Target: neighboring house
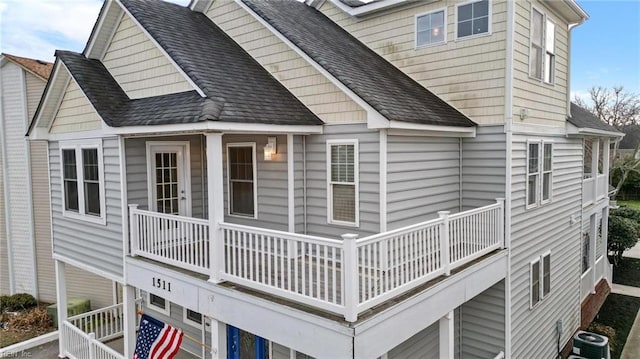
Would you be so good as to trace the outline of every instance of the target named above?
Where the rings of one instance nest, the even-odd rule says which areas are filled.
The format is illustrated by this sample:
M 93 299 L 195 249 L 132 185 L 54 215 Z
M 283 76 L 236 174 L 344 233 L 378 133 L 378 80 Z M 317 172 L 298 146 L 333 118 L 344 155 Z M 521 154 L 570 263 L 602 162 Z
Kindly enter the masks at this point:
M 31 138 L 48 141 L 55 255 L 59 290 L 65 290 L 64 268 L 70 263 L 120 284 L 124 302 L 110 311 L 124 314 L 119 327 L 92 339 L 62 312 L 60 354 L 75 358 L 83 344 L 108 354 L 108 358 L 131 357 L 135 343 L 136 303 L 141 298 L 143 310 L 179 328 L 211 349 L 185 339 L 184 350 L 203 357 L 358 357 L 520 358 L 553 356 L 568 343 L 587 314 L 580 305 L 602 299 L 612 277 L 606 251 L 609 148 L 622 135 L 568 102 L 570 30 L 588 17 L 574 1 L 495 1 L 449 2 L 376 1 L 369 3 L 322 1 L 195 0 L 187 7 L 146 0 L 107 0 L 82 54 L 58 50 L 52 76 L 29 131 Z M 124 355 L 112 352 L 101 341 L 124 334 Z
M 620 141 L 616 154 L 617 158 L 621 158 L 629 156 L 633 156 L 636 149 L 640 144 L 640 125 L 629 125 L 622 128 L 621 131 L 625 133 L 625 137 Z
M 56 279 L 52 255 L 51 222 L 47 145 L 46 141 L 28 141 L 25 135 L 38 105 L 53 64 L 37 60 L 1 53 L 0 58 L 0 295 L 19 293 L 29 293 L 41 301 L 52 303 L 56 301 Z M 113 303 L 113 285 L 111 281 L 70 266 L 67 271 L 68 285 L 68 296 L 90 299 L 93 306 L 99 308 Z

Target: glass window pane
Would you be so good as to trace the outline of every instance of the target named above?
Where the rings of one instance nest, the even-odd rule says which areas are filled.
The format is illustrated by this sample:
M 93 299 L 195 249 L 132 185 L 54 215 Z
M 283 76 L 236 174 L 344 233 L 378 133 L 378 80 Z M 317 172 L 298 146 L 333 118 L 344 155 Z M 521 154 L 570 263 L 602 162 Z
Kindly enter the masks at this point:
M 85 182 L 85 188 L 84 186 L 85 194 L 85 207 L 86 213 L 95 215 L 100 216 L 101 212 L 100 205 L 100 196 L 99 183 Z
M 473 20 L 473 34 L 479 34 L 488 32 L 488 17 L 484 17 Z
M 78 189 L 77 185 L 78 185 L 77 181 L 69 180 L 70 181 L 64 180 L 65 190 L 65 210 L 79 211 L 78 196 Z
M 550 291 L 550 255 L 546 255 L 548 256 L 543 257 L 543 295 L 547 295 Z
M 489 11 L 488 8 L 488 0 L 483 0 L 472 4 L 473 6 L 473 17 L 476 18 L 484 16 L 488 16 Z
M 457 8 L 458 14 L 458 22 L 472 19 L 472 15 L 473 9 L 472 10 L 473 4 L 467 4 Z
M 434 13 L 430 14 L 431 23 L 429 28 L 431 29 L 441 27 L 445 26 L 444 25 L 444 11 L 439 11 Z
M 530 143 L 529 146 L 529 150 L 528 154 L 529 158 L 528 163 L 528 170 L 530 174 L 533 174 L 538 172 L 539 168 L 538 155 L 539 157 L 539 144 L 535 143 Z
M 462 22 L 459 22 L 458 25 L 457 36 L 460 37 L 464 37 L 469 36 L 473 34 L 472 27 L 472 21 L 466 21 Z
M 533 8 L 532 23 L 531 22 L 532 30 L 531 40 L 536 45 L 542 46 L 543 26 L 543 15 L 539 12 Z
M 550 53 L 554 53 L 555 45 L 555 24 L 547 19 L 546 26 L 546 27 L 545 50 Z
M 531 288 L 532 304 L 534 304 L 538 302 L 540 298 L 540 294 L 539 290 L 540 286 L 540 262 L 536 262 L 532 264 L 531 269 Z
M 333 219 L 338 221 L 351 222 L 355 222 L 355 185 L 343 185 L 335 184 L 333 187 Z
M 153 294 L 149 294 L 149 298 L 150 304 L 151 304 L 164 309 L 166 305 L 166 302 L 164 298 L 157 296 Z
M 202 324 L 202 316 L 200 313 L 193 311 L 189 309 L 186 309 L 186 315 L 187 319 L 188 319 L 199 324 Z
M 543 170 L 546 171 L 550 171 L 552 168 L 552 144 L 544 144 L 544 159 Z
M 544 174 L 543 175 L 543 192 L 542 199 L 547 201 L 550 197 L 551 183 L 551 173 L 546 173 Z
M 231 213 L 235 214 L 250 215 L 254 215 L 254 204 L 253 187 L 253 183 L 249 182 L 231 182 L 232 200 L 232 204 Z
M 537 200 L 536 196 L 537 190 L 538 176 L 536 175 L 530 175 L 528 179 L 528 183 L 527 204 L 529 205 L 536 204 Z
M 63 153 L 63 165 L 64 175 L 63 173 L 65 179 L 77 179 L 76 160 L 76 155 L 74 149 L 66 149 L 62 151 Z
M 430 17 L 429 15 L 425 15 L 417 18 L 417 27 L 418 31 L 428 30 L 431 26 L 430 25 Z

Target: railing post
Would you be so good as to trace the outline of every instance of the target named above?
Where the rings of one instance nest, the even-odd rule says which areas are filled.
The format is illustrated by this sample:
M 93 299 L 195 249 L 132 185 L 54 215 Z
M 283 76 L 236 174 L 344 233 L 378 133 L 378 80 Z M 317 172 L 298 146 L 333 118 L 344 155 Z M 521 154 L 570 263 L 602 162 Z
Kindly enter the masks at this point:
M 209 231 L 209 246 L 210 282 L 217 283 L 222 282 L 222 272 L 224 268 L 225 253 L 224 252 L 224 234 L 220 225 L 224 220 L 223 183 L 223 172 L 222 133 L 206 133 L 206 151 L 207 167 L 208 209 Z
M 138 208 L 138 204 L 129 204 L 129 228 L 130 236 L 129 234 L 130 244 L 130 253 L 128 254 L 135 256 L 140 249 L 139 242 L 139 233 L 137 221 L 135 219 L 135 212 Z
M 344 289 L 345 293 L 343 293 L 345 308 L 345 319 L 350 322 L 356 322 L 358 314 L 357 308 L 359 300 L 359 291 L 358 280 L 359 276 L 358 269 L 357 242 L 358 234 L 342 234 L 343 244 L 343 263 Z
M 440 219 L 442 219 L 440 238 L 441 264 L 446 276 L 449 276 L 451 272 L 449 262 L 450 264 L 450 254 L 449 221 L 448 217 L 451 211 L 439 211 L 438 214 Z
M 497 226 L 498 233 L 497 233 L 499 237 L 500 248 L 503 249 L 507 246 L 505 246 L 504 235 L 505 231 L 504 224 L 504 216 L 505 198 L 497 198 L 496 201 L 500 206 L 499 216 Z
M 95 332 L 94 334 L 93 332 L 88 334 L 89 340 L 89 359 L 94 359 L 96 358 L 95 349 Z

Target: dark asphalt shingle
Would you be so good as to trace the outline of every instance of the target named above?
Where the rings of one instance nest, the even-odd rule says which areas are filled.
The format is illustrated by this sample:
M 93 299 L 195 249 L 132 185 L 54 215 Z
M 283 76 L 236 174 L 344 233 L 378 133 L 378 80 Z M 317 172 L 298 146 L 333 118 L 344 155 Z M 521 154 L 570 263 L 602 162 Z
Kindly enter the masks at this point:
M 258 15 L 356 94 L 389 120 L 394 120 L 428 125 L 468 127 L 475 126 L 474 122 L 404 73 L 332 21 L 318 10 L 295 0 L 241 0 Z
M 589 111 L 583 108 L 572 102 L 570 107 L 571 113 L 567 120 L 570 123 L 579 128 L 585 128 L 605 131 L 617 133 L 622 133 L 612 126 L 599 119 Z
M 216 120 L 228 122 L 262 123 L 284 125 L 320 125 L 324 123 L 304 105 L 225 33 L 203 14 L 178 5 L 156 0 L 121 0 L 123 4 L 135 18 L 203 92 L 218 105 L 222 105 L 220 113 Z

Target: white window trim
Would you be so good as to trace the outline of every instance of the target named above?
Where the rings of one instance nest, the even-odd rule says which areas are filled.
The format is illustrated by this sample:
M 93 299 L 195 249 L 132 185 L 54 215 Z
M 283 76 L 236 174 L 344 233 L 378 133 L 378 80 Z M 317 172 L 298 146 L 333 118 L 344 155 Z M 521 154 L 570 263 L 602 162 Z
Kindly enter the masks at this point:
M 461 37 L 458 36 L 458 21 L 459 7 L 469 4 L 474 3 L 481 1 L 482 0 L 472 0 L 460 4 L 456 4 L 454 20 L 454 34 L 455 32 L 454 39 L 455 41 L 464 40 L 482 37 L 486 36 L 490 36 L 492 33 L 492 0 L 488 0 L 488 31 L 485 33 L 478 34 Z
M 106 225 L 105 181 L 103 160 L 102 139 L 93 139 L 89 140 L 83 140 L 65 141 L 59 143 L 60 169 L 60 176 L 62 200 L 62 213 L 64 217 L 102 225 Z M 84 181 L 83 160 L 82 149 L 97 149 L 99 185 L 100 209 L 100 216 L 98 216 L 86 213 L 85 204 Z M 64 183 L 64 165 L 63 150 L 68 150 L 74 148 L 76 157 L 76 165 L 78 189 L 78 212 L 66 210 L 66 195 Z
M 419 49 L 434 46 L 445 44 L 447 43 L 447 33 L 448 29 L 447 12 L 447 8 L 443 7 L 435 10 L 415 15 L 414 18 L 414 48 Z M 418 19 L 420 17 L 437 13 L 443 11 L 444 21 L 443 30 L 444 34 L 443 41 L 436 42 L 427 44 L 418 44 Z
M 556 70 L 554 65 L 553 72 L 551 78 L 551 82 L 545 81 L 545 72 L 546 46 L 546 42 L 547 20 L 551 22 L 555 25 L 556 29 L 558 24 L 547 16 L 547 13 L 531 3 L 529 26 L 530 27 L 529 40 L 529 56 L 528 76 L 531 80 L 551 86 L 555 85 Z M 533 12 L 534 10 L 538 12 L 542 15 L 543 19 L 542 39 L 542 64 L 541 62 L 542 70 L 541 77 L 539 79 L 531 75 L 531 64 L 532 66 L 531 57 L 531 50 L 533 34 Z M 557 56 L 555 48 L 556 36 L 554 33 L 554 57 L 558 57 Z
M 256 146 L 256 142 L 238 142 L 236 143 L 227 143 L 226 159 L 227 165 L 227 214 L 232 217 L 242 218 L 257 219 L 258 215 L 257 176 L 257 169 Z M 231 212 L 232 204 L 232 197 L 230 173 L 230 162 L 229 158 L 230 153 L 229 148 L 233 147 L 251 147 L 252 149 L 253 190 L 254 204 L 254 212 L 253 216 L 249 215 L 244 215 Z
M 199 313 L 201 316 L 203 323 L 199 323 L 192 320 L 187 316 L 187 310 L 191 310 L 189 308 L 183 307 L 183 321 L 184 323 L 201 330 L 204 323 L 206 330 L 206 331 L 210 332 L 210 330 L 211 326 L 206 323 L 205 316 L 201 313 Z M 198 311 L 192 310 L 193 312 L 197 312 Z
M 526 145 L 526 150 L 525 167 L 526 171 L 525 184 L 525 208 L 528 209 L 537 207 L 539 205 L 541 194 L 541 190 L 540 186 L 541 182 L 541 160 L 540 155 L 542 151 L 540 149 L 542 145 L 542 140 L 527 140 Z M 537 186 L 535 194 L 535 202 L 530 205 L 528 196 L 529 194 L 529 179 L 530 173 L 529 169 L 530 151 L 530 144 L 538 144 L 538 159 Z
M 337 140 L 326 140 L 326 162 L 327 196 L 327 220 L 329 224 L 353 227 L 359 227 L 359 144 L 357 139 L 341 139 Z M 355 213 L 355 222 L 349 222 L 334 220 L 333 217 L 333 199 L 331 175 L 331 145 L 354 145 L 354 169 Z
M 529 263 L 529 299 L 530 309 L 535 308 L 542 300 L 541 292 L 540 291 L 542 279 L 540 276 L 542 265 L 541 261 L 541 257 L 537 257 Z M 532 293 L 533 283 L 533 266 L 538 262 L 538 276 L 539 274 L 538 283 L 538 299 L 536 303 L 533 303 Z
M 171 306 L 169 300 L 168 300 L 164 297 L 148 292 L 146 292 L 146 300 L 147 298 L 146 305 L 147 307 L 155 311 L 167 315 L 165 316 L 170 316 L 170 308 Z M 165 304 L 164 308 L 156 305 L 151 302 L 151 298 L 150 298 L 152 294 L 165 300 Z
M 541 150 L 542 158 L 541 156 L 540 171 L 540 201 L 541 205 L 549 203 L 553 201 L 553 183 L 554 163 L 553 163 L 555 147 L 553 141 L 542 141 Z M 544 176 L 545 172 L 544 168 L 544 148 L 547 144 L 551 145 L 551 165 L 550 170 L 546 171 L 548 173 L 550 173 L 549 192 L 549 198 L 545 200 L 543 195 L 544 191 Z
M 551 262 L 551 252 L 552 251 L 548 250 L 547 251 L 543 253 L 540 257 L 540 268 L 541 272 L 540 283 L 540 287 L 541 301 L 547 297 L 550 296 L 553 291 L 551 289 L 551 277 L 552 273 L 551 268 L 552 267 Z M 544 265 L 544 258 L 549 255 L 549 293 L 545 295 L 544 292 L 544 274 L 545 270 Z

